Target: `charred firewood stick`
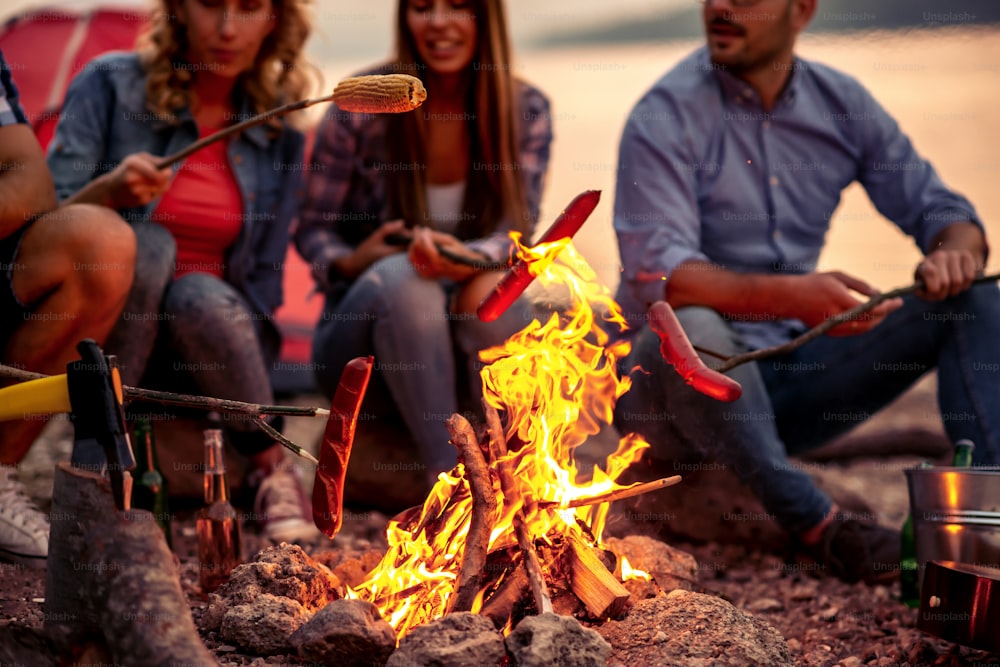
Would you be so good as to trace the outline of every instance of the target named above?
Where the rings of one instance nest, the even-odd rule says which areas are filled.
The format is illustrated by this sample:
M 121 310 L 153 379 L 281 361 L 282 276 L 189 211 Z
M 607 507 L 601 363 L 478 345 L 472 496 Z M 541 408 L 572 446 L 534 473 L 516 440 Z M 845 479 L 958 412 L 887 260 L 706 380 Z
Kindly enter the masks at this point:
M 331 405 L 331 410 L 320 449 L 320 457 L 315 473 L 312 499 L 314 524 L 331 539 L 339 532 L 342 522 L 344 482 L 360 410 L 373 367 L 373 356 L 353 358 L 344 368 Z
M 530 584 L 525 568 L 516 567 L 507 569 L 505 573 L 505 577 L 496 590 L 483 604 L 480 614 L 490 619 L 498 630 L 502 630 L 506 625 L 529 589 Z
M 487 465 L 472 427 L 464 417 L 454 413 L 445 423 L 451 437 L 451 442 L 460 451 L 465 471 L 465 479 L 469 486 L 472 496 L 470 525 L 465 547 L 461 569 L 457 578 L 455 590 L 449 600 L 447 613 L 470 611 L 482 588 L 490 536 L 492 532 L 496 501 Z
M 538 509 L 552 509 L 584 507 L 628 498 L 641 495 L 677 484 L 682 480 L 681 475 L 670 476 L 649 482 L 636 484 L 629 487 L 615 490 L 595 496 L 574 499 L 566 502 L 552 501 L 538 501 Z
M 513 525 L 528 577 L 538 614 L 553 612 L 552 603 L 532 539 L 525 524 L 523 507 L 518 507 L 513 518 Z M 517 487 L 510 469 L 501 459 L 508 454 L 504 430 L 497 410 L 484 399 L 483 403 L 489 435 L 489 442 L 491 457 L 499 478 L 502 492 L 506 501 L 512 504 L 518 501 Z

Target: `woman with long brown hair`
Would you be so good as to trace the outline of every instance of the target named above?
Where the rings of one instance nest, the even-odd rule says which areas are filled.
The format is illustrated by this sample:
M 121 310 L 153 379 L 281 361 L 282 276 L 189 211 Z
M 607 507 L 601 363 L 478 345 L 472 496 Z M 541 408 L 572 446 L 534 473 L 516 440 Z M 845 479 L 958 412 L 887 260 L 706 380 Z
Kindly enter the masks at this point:
M 374 353 L 377 372 L 369 388 L 364 411 L 380 418 L 398 412 L 417 445 L 430 477 L 453 466 L 456 458 L 443 421 L 458 409 L 460 395 L 469 395 L 455 349 L 474 362 L 478 351 L 501 341 L 527 324 L 520 308 L 489 324 L 477 321 L 474 308 L 497 281 L 501 273 L 450 260 L 452 253 L 485 264 L 506 261 L 511 249 L 510 231 L 520 231 L 529 238 L 536 222 L 552 136 L 548 101 L 541 92 L 514 76 L 502 0 L 398 0 L 395 59 L 372 72 L 398 72 L 420 77 L 428 91 L 426 104 L 416 112 L 390 117 L 348 113 L 333 107 L 319 127 L 295 242 L 327 298 L 313 348 L 319 384 L 331 395 L 345 362 L 355 356 Z
M 197 151 L 174 169 L 158 169 L 157 160 L 259 112 L 306 96 L 309 70 L 301 54 L 309 29 L 302 0 L 160 0 L 149 31 L 135 52 L 107 54 L 87 64 L 70 86 L 48 158 L 58 196 L 66 202 L 84 202 L 112 207 L 134 226 L 138 245 L 134 284 L 123 316 L 106 343 L 105 350 L 118 356 L 125 382 L 256 403 L 273 403 L 269 372 L 278 351 L 279 337 L 271 317 L 281 301 L 282 270 L 292 222 L 298 211 L 305 136 L 284 121 L 256 127 Z M 250 460 L 248 487 L 256 490 L 254 513 L 269 538 L 288 541 L 316 535 L 295 468 L 284 463 L 284 449 L 246 419 L 224 423 L 231 443 Z

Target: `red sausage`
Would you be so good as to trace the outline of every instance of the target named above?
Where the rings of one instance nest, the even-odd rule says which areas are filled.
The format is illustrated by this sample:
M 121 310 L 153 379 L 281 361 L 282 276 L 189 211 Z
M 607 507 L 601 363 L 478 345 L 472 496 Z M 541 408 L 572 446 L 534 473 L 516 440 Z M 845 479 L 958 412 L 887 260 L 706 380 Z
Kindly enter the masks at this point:
M 373 356 L 353 358 L 343 370 L 332 404 L 319 454 L 319 460 L 314 479 L 312 501 L 314 524 L 328 537 L 333 538 L 340 529 L 342 523 L 343 493 L 344 482 L 360 409 L 373 367 Z
M 740 384 L 731 378 L 707 367 L 695 351 L 670 305 L 664 301 L 657 301 L 648 310 L 651 329 L 661 338 L 661 353 L 666 361 L 672 365 L 685 382 L 704 394 L 724 402 L 733 402 L 741 396 L 742 388 Z
M 477 308 L 477 316 L 483 322 L 495 321 L 524 291 L 534 279 L 525 261 L 519 259 L 509 269 L 494 288 L 483 300 Z M 571 202 L 539 240 L 537 245 L 567 238 L 572 238 L 596 207 L 600 198 L 600 191 L 591 190 L 580 194 Z

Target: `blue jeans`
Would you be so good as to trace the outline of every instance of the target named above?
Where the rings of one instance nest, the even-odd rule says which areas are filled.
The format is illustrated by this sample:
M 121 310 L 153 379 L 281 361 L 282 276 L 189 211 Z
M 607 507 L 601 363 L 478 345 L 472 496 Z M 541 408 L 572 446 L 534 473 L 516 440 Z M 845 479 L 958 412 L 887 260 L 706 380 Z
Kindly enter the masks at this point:
M 728 404 L 715 401 L 687 386 L 659 354 L 659 338 L 646 325 L 638 332 L 631 352 L 619 365 L 624 373 L 641 366 L 632 373 L 633 387 L 616 405 L 615 422 L 621 432 L 640 432 L 656 451 L 658 443 L 683 443 L 695 457 L 725 466 L 747 484 L 783 527 L 795 535 L 819 523 L 831 507 L 831 501 L 788 456 L 807 452 L 864 421 L 907 389 L 926 372 L 937 367 L 939 406 L 947 435 L 953 441 L 966 437 L 975 443 L 975 464 L 1000 464 L 1000 292 L 995 284 L 979 285 L 954 298 L 932 304 L 907 296 L 902 307 L 869 333 L 850 337 L 822 337 L 786 354 L 735 367 L 727 374 L 741 383 L 744 392 L 739 400 Z M 719 314 L 705 307 L 679 308 L 677 315 L 694 345 L 729 355 L 747 351 L 737 334 Z
M 231 285 L 212 275 L 197 273 L 186 274 L 175 280 L 176 244 L 168 231 L 155 223 L 140 223 L 133 226 L 136 233 L 137 249 L 135 278 L 123 314 L 106 341 L 105 352 L 117 355 L 124 384 L 262 404 L 274 403 L 267 364 L 255 325 L 256 319 L 242 294 Z M 240 453 L 247 456 L 259 453 L 275 445 L 274 441 L 243 415 L 227 414 L 222 416 L 229 440 Z M 276 417 L 270 423 L 280 431 L 282 421 Z
M 523 297 L 492 323 L 483 323 L 473 314 L 451 314 L 449 301 L 457 286 L 449 281 L 424 279 L 416 273 L 405 254 L 397 254 L 379 260 L 366 270 L 339 300 L 328 299 L 314 337 L 313 352 L 318 384 L 328 397 L 332 397 L 345 364 L 355 357 L 373 355 L 375 359 L 374 374 L 365 396 L 364 411 L 376 419 L 401 416 L 431 476 L 454 467 L 458 453 L 450 443 L 444 421 L 459 409 L 459 392 L 481 397 L 478 351 L 501 343 L 530 321 Z M 470 364 L 468 369 L 457 369 L 456 352 L 462 352 Z

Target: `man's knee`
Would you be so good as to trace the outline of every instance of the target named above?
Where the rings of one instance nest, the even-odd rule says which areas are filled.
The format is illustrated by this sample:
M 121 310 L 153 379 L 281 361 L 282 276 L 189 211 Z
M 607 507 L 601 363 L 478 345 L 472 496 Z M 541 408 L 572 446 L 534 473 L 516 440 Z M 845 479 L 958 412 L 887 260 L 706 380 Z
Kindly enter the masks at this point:
M 688 306 L 676 310 L 676 315 L 688 339 L 695 345 L 705 347 L 726 354 L 732 354 L 742 351 L 742 347 L 739 337 L 720 313 L 711 308 L 700 306 Z

